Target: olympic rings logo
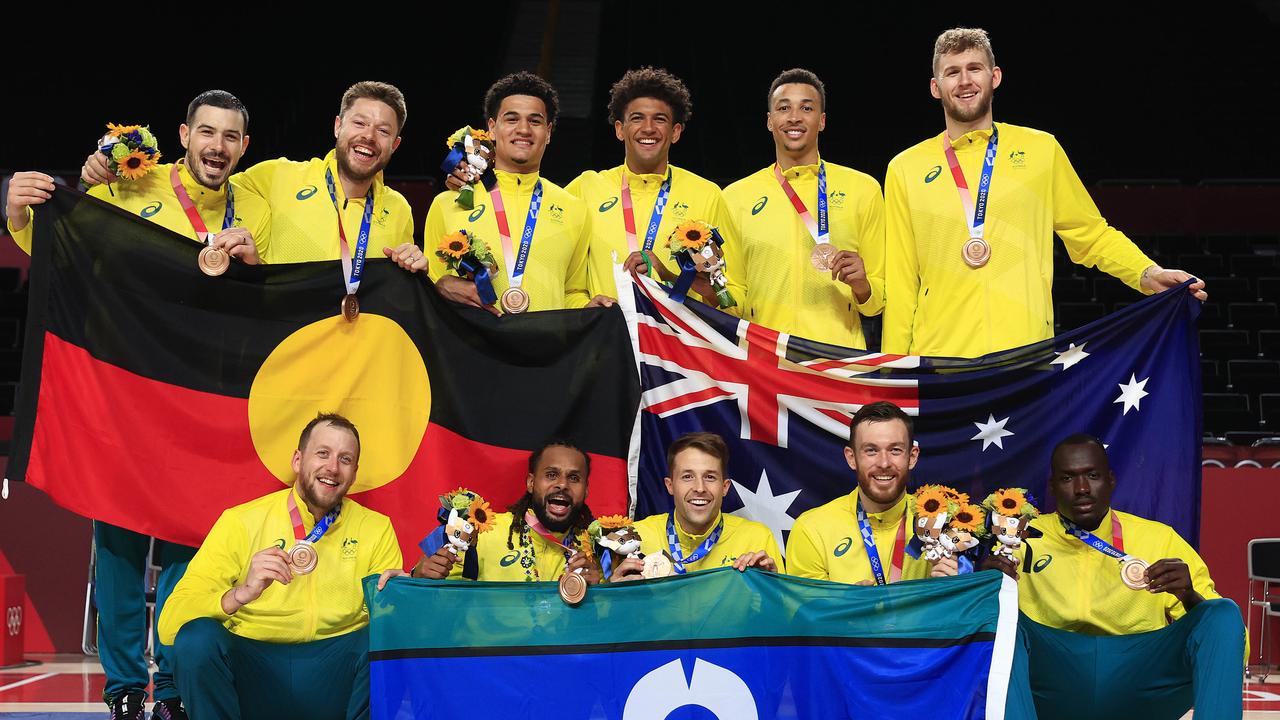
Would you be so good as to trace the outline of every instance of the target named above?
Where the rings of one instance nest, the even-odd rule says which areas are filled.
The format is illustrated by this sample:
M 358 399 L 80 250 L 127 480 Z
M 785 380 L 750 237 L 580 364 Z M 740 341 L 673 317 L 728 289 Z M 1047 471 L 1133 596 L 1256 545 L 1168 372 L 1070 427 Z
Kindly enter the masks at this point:
M 6 609 L 8 635 L 12 636 L 16 636 L 22 628 L 22 606 L 14 606 Z

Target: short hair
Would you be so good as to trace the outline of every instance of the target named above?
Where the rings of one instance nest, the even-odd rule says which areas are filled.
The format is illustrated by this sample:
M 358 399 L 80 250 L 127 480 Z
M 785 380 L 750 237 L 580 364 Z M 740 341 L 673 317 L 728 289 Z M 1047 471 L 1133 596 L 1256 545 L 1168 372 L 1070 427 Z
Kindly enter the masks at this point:
M 231 93 L 221 90 L 214 89 L 203 92 L 195 97 L 188 105 L 186 116 L 186 124 L 190 126 L 199 107 L 207 106 L 238 111 L 242 116 L 244 127 L 244 132 L 248 133 L 249 119 L 249 114 L 244 104 Z
M 328 423 L 330 426 L 349 431 L 354 436 L 357 446 L 357 455 L 359 455 L 361 443 L 358 430 L 350 420 L 340 414 L 329 412 L 321 412 L 305 426 L 300 435 L 298 446 L 299 452 L 305 449 L 314 428 L 323 423 Z
M 404 95 L 398 88 L 391 84 L 377 81 L 361 81 L 352 85 L 344 92 L 341 102 L 339 116 L 344 116 L 357 99 L 370 99 L 382 102 L 392 108 L 397 118 L 397 136 L 401 133 L 407 120 L 407 109 Z
M 678 78 L 665 69 L 647 66 L 627 71 L 611 88 L 608 110 L 610 126 L 617 121 L 623 120 L 627 105 L 638 98 L 654 98 L 671 106 L 674 124 L 686 125 L 692 114 L 692 103 L 690 93 L 686 85 Z
M 528 462 L 528 470 L 529 474 L 534 474 L 541 459 L 546 450 L 553 447 L 562 447 L 579 452 L 584 457 L 584 473 L 589 479 L 591 462 L 590 456 L 587 452 L 583 450 L 572 440 L 564 438 L 557 438 L 545 442 L 530 455 Z
M 1087 433 L 1079 432 L 1068 436 L 1055 445 L 1050 457 L 1051 466 L 1054 459 L 1057 455 L 1060 449 L 1070 446 L 1091 445 L 1097 447 L 1107 461 L 1109 468 L 1109 457 L 1107 456 L 1106 447 L 1100 439 Z
M 680 452 L 691 448 L 699 450 L 715 457 L 720 461 L 722 475 L 727 473 L 727 467 L 729 459 L 729 452 L 726 442 L 719 434 L 708 432 L 690 432 L 681 436 L 671 443 L 667 451 L 667 468 L 670 473 L 673 466 L 675 458 Z
M 815 73 L 803 68 L 794 68 L 782 72 L 774 79 L 770 86 L 767 100 L 768 108 L 772 111 L 772 96 L 780 86 L 787 84 L 806 84 L 815 88 L 818 93 L 820 101 L 820 110 L 825 113 L 826 103 L 825 86 Z
M 527 95 L 541 99 L 546 107 L 548 125 L 554 125 L 558 112 L 558 94 L 549 82 L 536 74 L 526 71 L 519 71 L 499 79 L 487 89 L 484 99 L 484 119 L 495 119 L 503 99 L 513 95 Z
M 849 428 L 848 447 L 854 448 L 856 427 L 865 422 L 881 422 L 895 420 L 901 420 L 906 427 L 909 447 L 914 445 L 914 431 L 912 418 L 895 404 L 885 401 L 878 401 L 863 406 L 852 417 Z
M 994 55 L 990 39 L 986 31 L 980 28 L 952 28 L 939 35 L 935 42 L 931 66 L 933 74 L 937 76 L 939 59 L 944 55 L 961 53 L 973 49 L 979 49 L 985 54 L 991 67 L 995 67 Z

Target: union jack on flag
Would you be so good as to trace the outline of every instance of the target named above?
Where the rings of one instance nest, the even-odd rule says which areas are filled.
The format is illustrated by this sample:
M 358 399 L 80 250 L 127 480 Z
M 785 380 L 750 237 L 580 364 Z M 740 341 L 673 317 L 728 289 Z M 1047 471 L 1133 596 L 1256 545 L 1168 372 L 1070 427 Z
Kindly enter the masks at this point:
M 812 342 L 728 315 L 697 302 L 678 303 L 654 280 L 619 275 L 620 303 L 629 325 L 643 391 L 630 454 L 630 479 L 636 517 L 670 511 L 673 505 L 664 485 L 667 446 L 683 433 L 700 430 L 720 433 L 730 446 L 729 476 L 735 481 L 723 509 L 768 524 L 782 547 L 794 519 L 804 511 L 850 492 L 857 482 L 843 455 L 850 417 L 866 403 L 887 399 L 915 417 L 915 433 L 922 452 L 909 489 L 926 482 L 945 484 L 979 498 L 1000 487 L 1028 487 L 1046 511 L 1050 450 L 1060 439 L 1079 431 L 1102 438 L 1119 481 L 1113 500 L 1118 508 L 1170 524 L 1193 543 L 1198 516 L 1200 465 L 1200 385 L 1195 321 L 1200 304 L 1177 290 L 1150 297 L 1106 318 L 1053 339 L 971 360 L 888 355 Z

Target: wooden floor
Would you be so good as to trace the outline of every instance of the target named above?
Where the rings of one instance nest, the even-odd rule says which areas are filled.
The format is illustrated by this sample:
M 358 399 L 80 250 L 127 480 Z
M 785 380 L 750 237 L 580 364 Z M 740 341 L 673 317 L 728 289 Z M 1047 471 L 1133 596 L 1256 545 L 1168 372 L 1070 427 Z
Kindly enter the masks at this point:
M 96 658 L 79 655 L 32 655 L 28 659 L 39 663 L 27 667 L 0 669 L 0 719 L 49 720 L 100 720 L 108 716 L 107 708 L 101 700 L 105 676 Z M 1245 720 L 1280 720 L 1280 675 L 1272 675 L 1265 684 L 1250 682 L 1244 688 Z

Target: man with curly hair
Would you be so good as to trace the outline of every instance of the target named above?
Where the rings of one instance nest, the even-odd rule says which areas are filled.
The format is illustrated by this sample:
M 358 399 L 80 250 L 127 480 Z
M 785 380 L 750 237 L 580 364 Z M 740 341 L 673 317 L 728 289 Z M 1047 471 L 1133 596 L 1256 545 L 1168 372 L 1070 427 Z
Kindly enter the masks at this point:
M 960 357 L 973 357 L 1053 338 L 1053 237 L 1056 232 L 1074 263 L 1099 268 L 1146 295 L 1166 290 L 1192 278 L 1184 271 L 1163 269 L 1103 218 L 1054 135 L 1033 129 L 992 121 L 992 99 L 1003 78 L 985 30 L 956 27 L 939 35 L 934 46 L 930 90 L 944 111 L 945 131 L 901 152 L 889 164 L 885 181 L 887 264 L 885 279 L 887 299 L 882 349 L 888 353 Z M 1207 299 L 1202 280 L 1188 288 L 1200 300 Z
M 627 71 L 611 88 L 607 118 L 624 147 L 624 164 L 606 170 L 582 172 L 566 189 L 581 198 L 593 220 L 588 263 L 588 283 L 592 293 L 616 297 L 619 291 L 614 281 L 614 264 L 623 261 L 628 269 L 652 270 L 668 281 L 678 273 L 666 244 L 673 230 L 684 221 L 700 220 L 718 229 L 727 245 L 735 242 L 731 221 L 719 187 L 689 171 L 669 164 L 670 147 L 679 141 L 692 116 L 692 102 L 689 90 L 679 78 L 662 68 L 644 67 Z M 710 304 L 716 304 L 715 293 L 701 277 L 694 287 Z
M 823 82 L 810 70 L 794 68 L 780 74 L 769 87 L 766 123 L 775 144 L 776 162 L 727 187 L 725 192 L 741 241 L 726 247 L 730 288 L 742 309 L 742 317 L 786 333 L 846 347 L 866 348 L 861 317 L 878 315 L 884 307 L 883 266 L 883 202 L 878 183 L 868 175 L 823 159 L 819 152 L 819 134 L 825 129 L 826 94 Z
M 557 120 L 558 94 L 548 81 L 524 70 L 499 79 L 485 92 L 484 113 L 494 144 L 494 182 L 476 187 L 472 209 L 457 203 L 457 190 L 446 190 L 434 198 L 426 218 L 423 241 L 430 250 L 446 235 L 462 230 L 487 242 L 498 265 L 490 271 L 499 303 L 483 304 L 475 283 L 451 274 L 445 262 L 433 254 L 428 271 L 440 295 L 450 301 L 500 314 L 498 305 L 508 313 L 610 305 L 611 299 L 588 294 L 587 261 L 590 220 L 580 199 L 540 175 L 541 163 Z

